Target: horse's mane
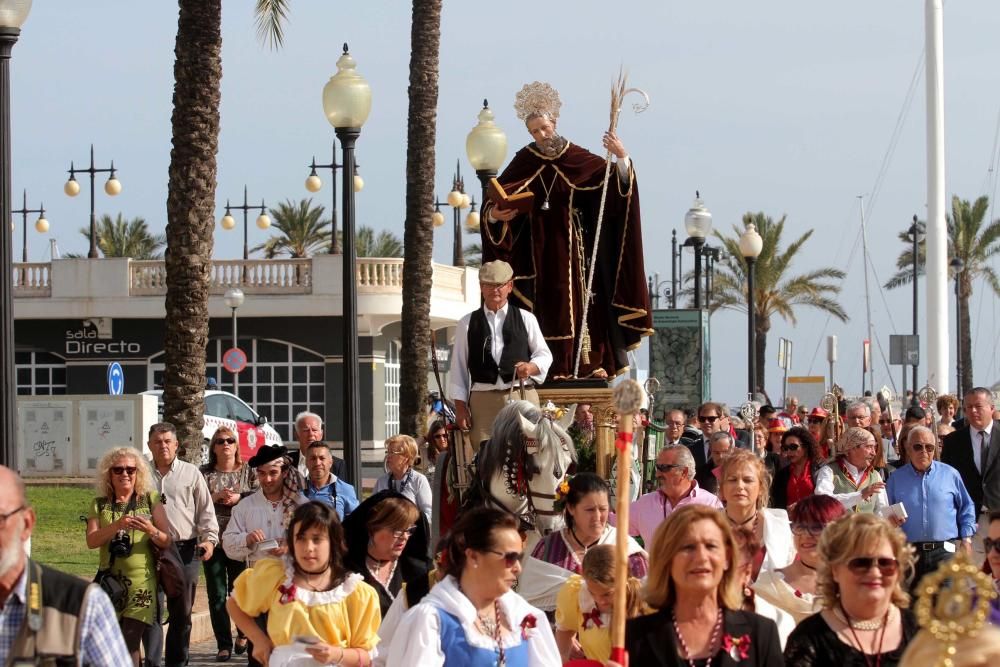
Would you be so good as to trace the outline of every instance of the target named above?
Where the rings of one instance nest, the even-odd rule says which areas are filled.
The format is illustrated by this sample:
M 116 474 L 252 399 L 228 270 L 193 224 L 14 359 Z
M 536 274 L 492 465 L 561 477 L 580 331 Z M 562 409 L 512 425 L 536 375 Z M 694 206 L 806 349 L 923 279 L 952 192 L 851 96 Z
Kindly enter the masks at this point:
M 501 471 L 509 445 L 511 454 L 516 459 L 524 448 L 524 438 L 521 424 L 518 414 L 535 424 L 542 418 L 541 410 L 528 401 L 517 400 L 503 407 L 498 414 L 493 425 L 492 435 L 485 445 L 479 450 L 477 463 L 478 475 L 483 484 L 488 484 L 490 479 Z

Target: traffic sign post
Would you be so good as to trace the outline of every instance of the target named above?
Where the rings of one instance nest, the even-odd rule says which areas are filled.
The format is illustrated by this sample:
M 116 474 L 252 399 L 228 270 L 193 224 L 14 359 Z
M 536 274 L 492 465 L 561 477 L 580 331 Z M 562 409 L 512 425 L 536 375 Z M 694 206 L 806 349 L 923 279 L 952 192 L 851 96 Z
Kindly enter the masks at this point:
M 107 375 L 108 391 L 110 395 L 122 395 L 124 392 L 124 376 L 122 366 L 117 362 L 112 362 L 108 367 Z
M 247 357 L 244 351 L 236 347 L 234 347 L 227 350 L 223 355 L 223 366 L 225 370 L 235 374 L 239 373 L 244 370 L 247 364 Z

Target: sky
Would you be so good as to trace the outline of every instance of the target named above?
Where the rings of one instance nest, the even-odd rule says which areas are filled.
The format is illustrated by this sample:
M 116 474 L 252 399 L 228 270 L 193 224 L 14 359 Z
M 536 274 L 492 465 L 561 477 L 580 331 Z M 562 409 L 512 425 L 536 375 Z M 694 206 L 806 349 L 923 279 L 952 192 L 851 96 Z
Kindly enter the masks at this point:
M 792 269 L 795 274 L 830 265 L 847 271 L 840 299 L 851 320 L 845 324 L 806 308 L 796 312 L 796 323 L 772 320 L 767 353 L 767 388 L 774 399 L 781 395 L 778 337 L 794 341 L 791 375 L 825 375 L 827 334 L 840 338 L 835 378 L 851 394 L 861 390 L 861 341 L 866 337 L 863 263 L 859 244 L 860 202 L 864 202 L 872 267 L 870 296 L 874 334 L 888 358 L 888 335 L 911 333 L 911 287 L 881 292 L 903 247 L 896 235 L 926 210 L 923 2 L 896 0 L 820 3 L 780 0 L 757 3 L 665 0 L 506 2 L 501 6 L 445 0 L 442 18 L 440 83 L 435 174 L 439 200 L 446 197 L 457 160 L 470 191 L 476 180 L 465 155 L 465 140 L 486 97 L 509 141 L 508 157 L 530 139 L 512 108 L 515 93 L 528 81 L 549 81 L 564 101 L 558 129 L 573 142 L 596 151 L 607 123 L 608 93 L 621 65 L 631 84 L 648 92 L 653 104 L 641 115 L 623 112 L 619 132 L 635 164 L 642 202 L 646 272 L 670 276 L 669 231 L 684 237 L 683 218 L 698 189 L 718 228 L 729 233 L 747 210 L 786 217 L 786 242 L 814 229 Z M 61 191 L 71 162 L 86 167 L 91 143 L 99 169 L 113 160 L 124 191 L 114 199 L 104 194 L 98 174 L 96 213 L 145 218 L 155 232 L 164 230 L 177 7 L 173 2 L 35 2 L 10 61 L 14 207 L 27 189 L 29 209 L 44 203 L 51 233 L 28 232 L 29 261 L 48 261 L 50 237 L 62 252 L 85 253 L 89 205 L 86 180 L 81 195 L 71 200 Z M 244 184 L 252 203 L 274 204 L 311 196 L 303 187 L 311 158 L 328 163 L 334 134 L 322 111 L 321 92 L 346 41 L 373 93 L 372 111 L 356 147 L 365 187 L 357 196 L 358 223 L 402 235 L 405 212 L 405 161 L 410 2 L 293 0 L 283 48 L 274 51 L 256 39 L 252 3 L 229 0 L 223 7 L 223 69 L 217 200 L 220 219 L 227 199 L 241 204 Z M 999 4 L 994 0 L 954 0 L 945 4 L 944 27 L 947 194 L 969 199 L 994 194 L 1000 79 Z M 737 404 L 745 397 L 746 314 L 722 311 L 712 316 L 712 397 Z M 978 283 L 971 303 L 976 384 L 1000 381 L 1000 363 L 989 332 L 997 330 L 997 298 Z M 242 256 L 242 224 L 228 233 L 217 226 L 215 256 L 223 259 Z M 875 385 L 901 386 L 901 368 L 885 366 L 875 347 Z M 435 231 L 435 260 L 450 262 L 452 238 L 447 225 Z M 22 240 L 20 215 L 15 217 L 14 255 L 19 259 Z M 315 202 L 330 203 L 328 170 Z M 250 246 L 268 238 L 250 222 Z M 924 280 L 919 280 L 920 310 L 926 311 Z

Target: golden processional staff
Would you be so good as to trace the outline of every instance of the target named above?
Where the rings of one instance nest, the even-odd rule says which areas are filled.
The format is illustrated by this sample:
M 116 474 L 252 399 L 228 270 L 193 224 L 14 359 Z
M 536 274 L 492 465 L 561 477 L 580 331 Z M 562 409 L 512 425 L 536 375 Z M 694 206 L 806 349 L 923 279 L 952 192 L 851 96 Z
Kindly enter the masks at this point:
M 598 253 L 611 167 L 611 152 L 609 148 L 605 156 L 606 163 L 593 246 L 587 273 L 586 291 L 584 295 L 582 318 L 581 333 L 577 347 L 573 372 L 575 378 L 578 374 L 582 357 L 589 364 L 590 340 L 588 322 L 589 308 L 593 292 L 592 288 Z M 610 119 L 608 133 L 615 133 L 624 98 L 630 93 L 636 93 L 642 96 L 644 102 L 633 104 L 633 111 L 638 114 L 646 110 L 650 104 L 650 99 L 647 93 L 637 88 L 626 88 L 627 76 L 620 71 L 618 78 L 611 91 Z

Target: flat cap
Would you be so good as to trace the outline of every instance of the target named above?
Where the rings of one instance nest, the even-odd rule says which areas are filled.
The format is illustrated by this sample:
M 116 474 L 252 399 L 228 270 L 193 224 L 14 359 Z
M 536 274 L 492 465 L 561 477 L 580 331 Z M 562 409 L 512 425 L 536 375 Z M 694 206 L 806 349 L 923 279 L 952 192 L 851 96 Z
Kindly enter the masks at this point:
M 510 281 L 513 277 L 513 272 L 512 268 L 507 262 L 496 260 L 483 264 L 480 269 L 479 276 L 480 283 L 495 284 L 504 284 Z

